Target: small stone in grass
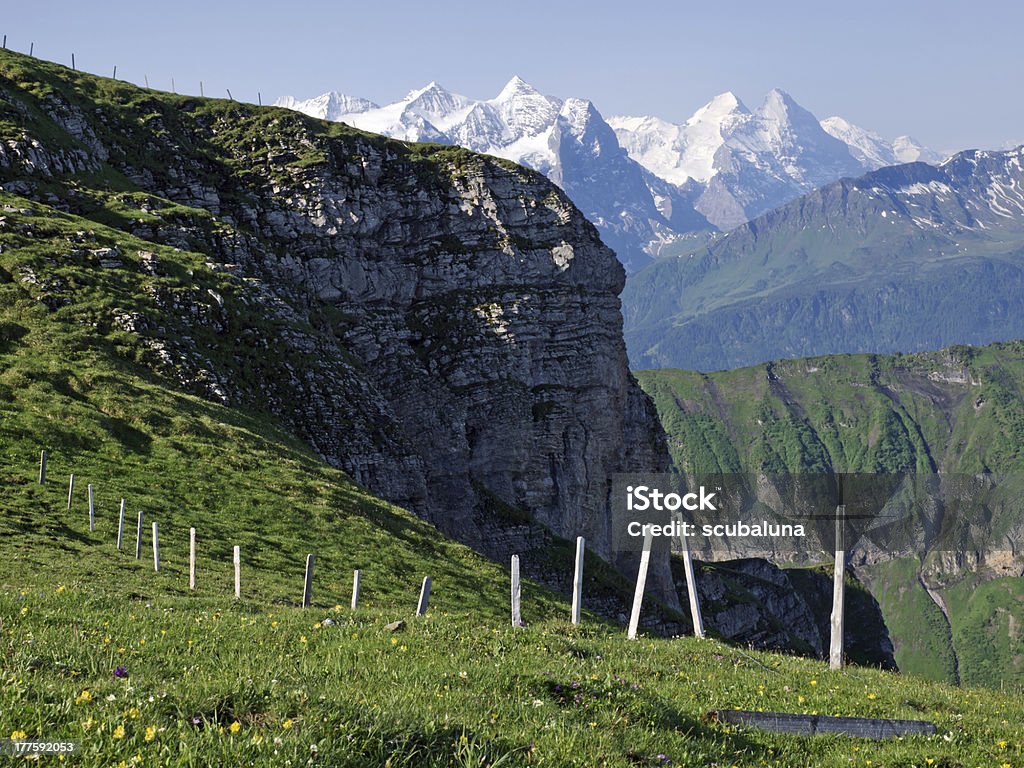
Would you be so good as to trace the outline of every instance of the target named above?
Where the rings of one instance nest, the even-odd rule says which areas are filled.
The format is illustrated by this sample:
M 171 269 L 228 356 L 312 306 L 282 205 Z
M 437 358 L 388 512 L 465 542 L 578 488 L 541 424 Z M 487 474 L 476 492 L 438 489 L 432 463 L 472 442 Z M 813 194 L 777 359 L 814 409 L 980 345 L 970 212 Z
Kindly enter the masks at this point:
M 404 620 L 399 620 L 389 624 L 385 626 L 385 629 L 392 632 L 403 630 L 406 626 Z

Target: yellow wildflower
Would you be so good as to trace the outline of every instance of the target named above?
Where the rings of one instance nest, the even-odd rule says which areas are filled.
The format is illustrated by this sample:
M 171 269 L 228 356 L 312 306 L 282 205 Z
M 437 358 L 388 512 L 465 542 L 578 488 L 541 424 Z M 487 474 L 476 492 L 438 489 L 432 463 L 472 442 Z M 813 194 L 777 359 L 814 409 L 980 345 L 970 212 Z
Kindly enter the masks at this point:
M 877 697 L 875 693 L 869 693 L 867 697 L 870 700 L 875 700 Z
M 812 686 L 816 686 L 817 685 L 817 681 L 816 679 L 812 679 L 810 682 L 811 687 Z
M 264 738 L 262 734 L 257 733 L 253 735 L 251 740 L 253 744 L 258 745 L 263 742 Z
M 14 730 L 11 734 L 10 738 L 13 742 L 13 740 L 19 740 L 27 738 L 26 732 L 19 730 Z
M 229 731 L 233 734 L 240 732 L 241 726 L 238 721 L 234 721 L 229 727 Z
M 80 704 L 91 701 L 92 697 L 89 689 L 83 689 L 80 694 L 76 697 L 75 702 L 76 704 Z
M 113 739 L 120 739 L 124 738 L 125 734 L 125 730 L 122 725 L 118 725 L 115 729 L 113 733 Z
M 138 707 L 133 707 L 128 710 L 128 716 L 132 719 L 136 719 L 140 717 L 141 713 Z
M 308 642 L 307 638 L 305 635 L 301 635 L 300 638 L 300 643 L 305 644 L 309 643 Z
M 282 722 L 281 727 L 286 730 L 291 729 L 293 725 L 293 721 L 290 717 Z
M 144 736 L 144 740 L 147 742 L 154 740 L 156 736 L 156 727 L 151 725 L 146 728 Z

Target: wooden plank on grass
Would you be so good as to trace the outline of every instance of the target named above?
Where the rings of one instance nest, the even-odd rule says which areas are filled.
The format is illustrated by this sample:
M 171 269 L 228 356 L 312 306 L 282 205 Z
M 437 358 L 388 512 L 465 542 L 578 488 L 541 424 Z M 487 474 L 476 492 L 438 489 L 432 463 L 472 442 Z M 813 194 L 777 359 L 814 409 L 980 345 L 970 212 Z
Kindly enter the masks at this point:
M 828 716 L 735 710 L 714 710 L 707 715 L 709 720 L 779 733 L 803 735 L 838 734 L 871 739 L 892 738 L 909 735 L 932 735 L 936 733 L 936 726 L 927 721 Z
M 360 590 L 360 570 L 355 568 L 353 578 L 353 588 L 351 602 L 351 609 L 356 610 L 358 606 Z
M 240 547 L 236 544 L 233 548 L 234 582 L 235 599 L 240 599 Z

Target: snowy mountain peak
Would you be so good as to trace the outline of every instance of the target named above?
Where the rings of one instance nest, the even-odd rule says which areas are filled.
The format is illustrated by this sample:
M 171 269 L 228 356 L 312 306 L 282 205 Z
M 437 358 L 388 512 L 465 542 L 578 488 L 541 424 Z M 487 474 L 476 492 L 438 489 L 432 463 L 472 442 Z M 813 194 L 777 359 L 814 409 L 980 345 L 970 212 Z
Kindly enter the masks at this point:
M 696 111 L 692 117 L 687 122 L 688 124 L 699 118 L 707 116 L 719 116 L 732 113 L 738 113 L 749 114 L 749 111 L 739 98 L 731 91 L 727 91 L 723 93 L 715 96 L 712 100 Z
M 531 85 L 515 74 L 508 82 L 494 100 L 494 102 L 505 102 L 520 96 L 527 95 L 539 95 L 539 92 Z
M 353 97 L 335 91 L 331 91 L 306 101 L 300 101 L 290 96 L 285 96 L 277 100 L 273 105 L 303 112 L 312 116 L 333 121 L 342 120 L 344 115 L 364 112 L 378 108 L 376 104 L 363 98 Z

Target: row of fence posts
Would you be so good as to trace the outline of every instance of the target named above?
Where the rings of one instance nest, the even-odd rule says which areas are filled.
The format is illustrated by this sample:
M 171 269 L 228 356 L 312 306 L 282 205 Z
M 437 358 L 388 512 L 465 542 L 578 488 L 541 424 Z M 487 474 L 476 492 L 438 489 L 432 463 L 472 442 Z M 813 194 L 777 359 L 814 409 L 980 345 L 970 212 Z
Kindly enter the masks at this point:
M 71 70 L 77 71 L 75 55 L 72 51 L 71 56 Z M 203 81 L 199 80 L 200 97 L 205 97 Z M 31 41 L 28 56 L 34 57 L 34 41 Z M 7 35 L 3 34 L 2 49 L 7 50 Z M 175 78 L 171 77 L 171 89 L 172 93 L 176 93 Z M 117 80 L 117 65 L 114 65 L 111 78 Z M 229 88 L 225 88 L 228 99 L 234 101 L 234 99 Z M 258 105 L 262 107 L 262 99 L 261 92 L 257 91 Z M 150 88 L 148 76 L 144 74 L 145 88 Z
M 641 606 L 644 594 L 652 544 L 651 535 L 645 536 L 627 634 L 629 639 L 635 639 L 637 633 Z M 581 623 L 583 596 L 583 573 L 585 554 L 585 538 L 581 536 L 576 539 L 575 558 L 572 585 L 571 621 L 575 626 Z M 521 611 L 521 590 L 520 555 L 512 555 L 510 571 L 511 579 L 511 622 L 513 627 L 524 627 Z M 701 638 L 705 636 L 693 578 L 693 565 L 687 549 L 685 556 L 685 565 L 695 634 Z M 306 556 L 301 606 L 305 608 L 311 606 L 315 560 L 315 555 L 311 553 Z M 189 530 L 189 590 L 197 589 L 197 532 L 192 526 Z M 432 580 L 430 576 L 425 576 L 422 582 L 416 610 L 416 616 L 424 616 L 428 609 Z M 241 598 L 240 547 L 236 544 L 233 548 L 234 586 L 235 599 Z M 154 572 L 160 572 L 160 547 L 158 521 L 152 521 L 152 546 Z M 120 552 L 123 547 L 126 501 L 122 497 L 119 508 L 116 547 Z M 144 513 L 138 511 L 136 527 L 135 558 L 142 559 Z M 93 486 L 88 484 L 88 511 L 90 532 L 95 531 L 95 514 Z M 354 570 L 351 606 L 353 610 L 357 609 L 360 592 L 360 569 Z M 39 483 L 45 485 L 47 454 L 45 448 L 40 455 Z M 74 493 L 75 475 L 71 472 L 69 479 L 67 509 L 72 510 Z
M 845 553 L 843 537 L 845 504 L 836 509 L 836 543 L 830 645 L 830 668 L 839 669 L 843 667 L 845 583 Z M 649 531 L 644 540 L 627 631 L 627 639 L 636 639 L 653 541 Z M 695 636 L 703 639 L 705 635 L 692 558 L 684 536 L 682 555 L 690 610 Z M 572 585 L 571 621 L 575 625 L 580 624 L 583 598 L 583 571 L 586 540 L 581 536 L 576 539 L 574 571 Z M 521 614 L 520 555 L 512 555 L 510 567 L 511 583 L 511 622 L 513 627 L 525 627 Z M 309 607 L 312 603 L 312 589 L 315 557 L 311 552 L 306 558 L 301 607 Z M 195 591 L 197 579 L 197 553 L 196 528 L 189 528 L 189 589 Z M 415 615 L 422 617 L 427 611 L 432 583 L 431 576 L 423 578 Z M 234 584 L 235 599 L 241 598 L 240 549 L 236 544 L 233 548 Z M 159 523 L 152 521 L 152 537 L 154 572 L 160 572 Z M 118 551 L 122 550 L 126 503 L 123 497 L 120 503 L 116 544 Z M 143 512 L 139 510 L 137 520 L 135 557 L 140 560 L 142 550 Z M 93 486 L 88 484 L 88 516 L 90 533 L 95 530 L 95 516 Z M 351 606 L 353 610 L 357 608 L 360 590 L 360 572 L 354 570 Z M 46 484 L 47 451 L 43 449 L 40 456 L 39 484 Z M 71 512 L 74 492 L 75 474 L 71 473 L 69 479 L 67 510 Z

